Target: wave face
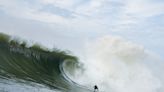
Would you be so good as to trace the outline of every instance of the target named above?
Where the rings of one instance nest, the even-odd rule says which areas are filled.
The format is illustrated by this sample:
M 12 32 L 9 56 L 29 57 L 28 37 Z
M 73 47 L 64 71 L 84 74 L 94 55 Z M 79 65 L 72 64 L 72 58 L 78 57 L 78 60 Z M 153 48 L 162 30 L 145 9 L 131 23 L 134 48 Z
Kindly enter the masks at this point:
M 38 45 L 34 45 L 30 47 L 26 47 L 26 43 L 22 42 L 18 43 L 18 41 L 12 40 L 11 40 L 9 36 L 2 34 L 0 36 L 0 78 L 1 82 L 11 82 L 12 80 L 12 83 L 15 82 L 15 84 L 20 84 L 18 83 L 25 84 L 34 86 L 39 85 L 44 85 L 40 88 L 46 87 L 50 88 L 48 89 L 56 90 L 55 92 L 61 91 L 62 92 L 81 92 L 88 92 L 87 89 L 83 88 L 69 80 L 65 74 L 63 70 L 64 69 L 63 64 L 69 64 L 64 66 L 67 67 L 72 67 L 72 69 L 78 64 L 77 59 L 76 57 L 69 55 L 63 51 L 56 50 L 52 51 L 45 50 L 41 49 Z M 0 90 L 3 90 L 0 86 Z M 75 71 L 71 71 L 72 73 Z M 15 90 L 15 92 L 19 92 L 17 91 Z M 2 86 L 3 84 L 0 85 Z

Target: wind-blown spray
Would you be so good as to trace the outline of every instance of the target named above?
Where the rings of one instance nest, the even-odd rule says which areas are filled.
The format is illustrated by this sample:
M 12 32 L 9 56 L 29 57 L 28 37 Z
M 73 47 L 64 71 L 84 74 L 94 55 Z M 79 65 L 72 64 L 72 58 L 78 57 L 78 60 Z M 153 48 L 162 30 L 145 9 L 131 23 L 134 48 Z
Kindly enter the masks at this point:
M 150 61 L 146 61 L 150 59 L 150 55 L 146 49 L 142 46 L 133 43 L 122 39 L 123 38 L 110 36 L 105 36 L 93 42 L 90 42 L 87 46 L 86 56 L 85 61 L 81 61 L 84 65 L 84 70 L 81 75 L 79 73 L 73 76 L 70 76 L 72 80 L 82 85 L 84 85 L 90 88 L 91 88 L 96 84 L 98 85 L 101 91 L 102 92 L 157 92 L 157 91 L 161 86 L 160 79 L 158 78 L 154 75 L 153 74 L 151 70 L 144 62 L 148 62 Z

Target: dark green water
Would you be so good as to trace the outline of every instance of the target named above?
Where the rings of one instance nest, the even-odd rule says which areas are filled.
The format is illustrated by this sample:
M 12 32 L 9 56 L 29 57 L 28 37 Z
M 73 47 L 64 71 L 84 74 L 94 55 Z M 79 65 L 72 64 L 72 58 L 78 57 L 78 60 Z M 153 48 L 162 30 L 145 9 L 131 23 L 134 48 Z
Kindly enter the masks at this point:
M 13 40 L 11 40 L 9 36 L 2 34 L 0 34 L 0 79 L 6 80 L 11 81 L 9 80 L 14 80 L 15 82 L 24 84 L 29 85 L 33 83 L 46 86 L 48 88 L 54 90 L 59 90 L 63 92 L 89 92 L 89 90 L 84 88 L 70 80 L 65 75 L 62 64 L 66 62 L 69 62 L 67 66 L 71 71 L 73 74 L 75 67 L 76 69 L 76 64 L 78 64 L 78 59 L 74 56 L 70 55 L 67 53 L 63 51 L 57 50 L 57 49 L 52 51 L 43 49 L 38 45 L 34 45 L 29 47 L 27 47 L 25 42 L 21 42 Z

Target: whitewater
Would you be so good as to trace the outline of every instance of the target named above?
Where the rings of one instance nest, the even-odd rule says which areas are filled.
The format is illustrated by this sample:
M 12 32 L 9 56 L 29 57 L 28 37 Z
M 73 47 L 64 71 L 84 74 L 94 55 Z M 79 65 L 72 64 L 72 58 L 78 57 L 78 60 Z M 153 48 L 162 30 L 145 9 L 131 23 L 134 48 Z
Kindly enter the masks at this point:
M 163 69 L 164 65 L 158 56 L 153 53 L 142 46 L 123 39 L 123 38 L 116 36 L 105 36 L 92 41 L 87 43 L 85 57 L 81 62 L 82 62 L 84 69 L 80 70 L 76 69 L 76 73 L 72 76 L 72 75 L 68 73 L 71 79 L 81 85 L 85 85 L 87 87 L 92 88 L 95 84 L 99 86 L 101 92 L 163 92 L 163 87 L 164 79 L 163 81 L 164 76 L 162 72 L 159 72 Z
M 70 55 L 60 54 L 61 56 L 57 55 L 60 53 L 55 54 L 55 56 L 47 52 L 35 50 L 32 49 L 33 54 L 30 57 L 28 53 L 31 55 L 31 49 L 27 48 L 22 49 L 21 45 L 11 50 L 5 49 L 12 45 L 5 45 L 1 41 L 0 49 L 1 53 L 0 60 L 0 76 L 1 74 L 0 81 L 1 79 L 0 85 L 0 89 L 9 92 L 13 92 L 13 90 L 18 90 L 15 92 L 93 92 L 93 86 L 98 85 L 100 92 L 164 92 L 164 75 L 162 72 L 164 66 L 161 59 L 155 54 L 148 50 L 142 46 L 126 40 L 120 37 L 107 35 L 109 36 L 100 37 L 93 41 L 88 41 L 85 48 L 85 53 L 78 60 L 71 56 Z M 23 62 L 20 64 L 16 61 Z M 14 69 L 17 71 L 10 71 Z M 13 65 L 16 66 L 18 67 L 13 67 Z

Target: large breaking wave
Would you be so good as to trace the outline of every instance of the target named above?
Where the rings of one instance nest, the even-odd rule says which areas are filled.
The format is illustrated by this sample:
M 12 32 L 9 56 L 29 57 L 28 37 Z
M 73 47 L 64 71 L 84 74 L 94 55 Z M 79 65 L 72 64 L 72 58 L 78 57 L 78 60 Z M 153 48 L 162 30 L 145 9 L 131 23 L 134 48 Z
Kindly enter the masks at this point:
M 35 44 L 35 45 L 28 47 L 25 42 L 24 42 L 13 40 L 8 36 L 1 33 L 0 38 L 0 80 L 5 83 L 9 81 L 13 81 L 17 83 L 20 83 L 35 86 L 38 84 L 41 85 L 48 87 L 53 90 L 56 90 L 64 92 L 77 92 L 77 90 L 82 91 L 87 91 L 87 89 L 81 87 L 70 80 L 69 79 L 66 75 L 63 70 L 64 70 L 63 65 L 66 67 L 72 68 L 72 73 L 74 72 L 73 70 L 75 69 L 78 64 L 77 58 L 74 56 L 68 55 L 66 52 L 62 51 L 56 49 L 52 51 L 48 50 L 45 50 L 38 45 Z M 68 63 L 67 64 L 67 65 L 64 64 Z M 2 83 L 1 86 L 3 85 Z
M 80 62 L 75 56 L 69 55 L 68 53 L 55 49 L 54 51 L 42 49 L 39 45 L 27 46 L 25 42 L 18 41 L 12 40 L 8 35 L 1 34 L 0 39 L 0 88 L 6 89 L 6 87 L 11 88 L 7 86 L 5 87 L 2 85 L 10 84 L 12 81 L 11 85 L 20 85 L 16 87 L 26 87 L 21 85 L 23 84 L 32 86 L 27 88 L 32 89 L 37 88 L 41 90 L 34 91 L 30 90 L 30 92 L 45 92 L 45 90 L 41 91 L 42 87 L 43 88 L 47 89 L 46 92 L 52 92 L 52 91 L 59 92 L 92 92 L 93 85 L 98 85 L 100 92 L 163 92 L 164 88 L 163 86 L 164 80 L 164 74 L 160 72 L 164 66 L 162 61 L 162 63 L 153 55 L 143 47 L 139 45 L 126 41 L 118 37 L 106 36 L 89 43 L 86 48 L 85 58 L 81 58 Z M 48 91 L 48 89 L 53 90 Z

